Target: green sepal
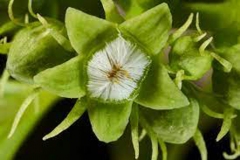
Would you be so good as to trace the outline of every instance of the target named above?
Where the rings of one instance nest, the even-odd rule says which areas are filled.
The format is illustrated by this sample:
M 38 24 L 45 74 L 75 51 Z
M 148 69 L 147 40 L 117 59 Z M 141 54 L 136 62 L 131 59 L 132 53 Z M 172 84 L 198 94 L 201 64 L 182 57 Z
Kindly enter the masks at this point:
M 78 54 L 85 54 L 89 55 L 90 53 L 94 52 L 105 44 L 106 42 L 111 40 L 117 37 L 117 33 L 116 26 L 115 24 L 107 21 L 106 20 L 95 17 L 82 12 L 82 11 L 71 8 L 67 8 L 66 15 L 65 19 L 67 31 L 71 44 Z
M 150 53 L 148 54 L 154 55 L 160 53 L 160 52 L 166 44 L 167 41 L 169 36 L 169 32 L 171 28 L 172 20 L 171 14 L 167 5 L 167 4 L 163 3 L 147 11 L 140 15 L 126 21 L 119 26 L 120 30 L 127 35 L 131 36 L 132 37 Z
M 86 110 L 87 108 L 86 98 L 82 97 L 84 98 L 79 99 L 75 104 L 72 109 L 67 116 L 55 129 L 45 136 L 44 135 L 43 140 L 46 140 L 50 138 L 54 137 L 58 135 L 62 132 L 67 129 L 81 117 Z
M 158 137 L 164 141 L 170 143 L 180 144 L 184 143 L 190 139 L 194 134 L 197 128 L 198 121 L 199 117 L 199 107 L 198 102 L 194 99 L 190 98 L 190 105 L 182 108 L 172 110 L 158 111 L 145 108 L 140 108 L 139 112 L 140 116 L 140 122 L 144 128 L 145 128 L 151 132 L 155 133 L 157 137 Z
M 197 129 L 193 137 L 195 143 L 198 148 L 201 155 L 201 160 L 207 160 L 207 154 L 208 156 L 207 151 L 207 150 L 203 135 L 202 135 L 201 131 Z
M 180 70 L 184 70 L 185 71 L 185 75 L 189 77 L 189 79 L 194 80 L 201 79 L 199 78 L 203 77 L 206 72 L 211 68 L 213 59 L 209 52 L 205 51 L 205 54 L 201 55 L 198 48 L 199 48 L 196 43 L 197 42 L 194 42 L 193 38 L 189 36 L 185 36 L 180 38 L 176 41 L 172 47 L 173 47 L 169 55 L 169 58 L 171 69 L 175 71 L 176 72 Z
M 126 127 L 129 121 L 130 113 L 131 115 L 132 102 L 120 103 L 116 104 L 110 103 L 102 103 L 97 101 L 89 100 L 88 106 L 88 110 L 90 121 L 92 125 L 93 130 L 96 136 L 97 136 L 99 140 L 107 143 L 109 142 L 116 141 L 123 134 Z
M 189 105 L 189 102 L 187 98 L 178 88 L 169 76 L 167 70 L 163 65 L 158 62 L 157 58 L 154 58 L 154 61 L 153 61 L 147 76 L 142 85 L 138 96 L 135 100 L 135 102 L 145 107 L 158 110 L 169 109 L 171 109 L 183 107 Z
M 135 159 L 138 159 L 139 157 L 139 136 L 138 131 L 139 133 L 138 129 L 139 131 L 139 119 L 138 106 L 135 102 L 132 107 L 132 110 L 130 118 L 131 130 L 132 144 L 134 149 L 135 155 Z
M 217 142 L 221 140 L 225 135 L 226 137 L 226 135 L 230 130 L 232 123 L 232 118 L 234 114 L 234 109 L 232 108 L 225 108 L 224 113 L 224 117 L 220 132 L 218 134 L 216 140 Z
M 33 76 L 42 71 L 48 68 L 50 68 L 60 64 L 72 58 L 76 54 L 69 52 L 65 51 L 50 34 L 51 30 L 47 30 L 38 22 L 30 24 L 25 28 L 20 31 L 15 37 L 11 45 L 8 56 L 7 64 L 7 68 L 11 75 L 19 81 L 23 81 L 29 83 L 33 83 Z M 60 22 L 52 19 L 48 19 L 49 24 L 54 29 L 58 31 L 63 34 L 66 34 L 63 24 Z
M 112 0 L 101 0 L 101 2 L 105 11 L 105 19 L 111 22 L 120 23 L 121 23 L 125 20 L 124 19 L 120 14 L 121 13 L 119 13 L 114 1 Z
M 79 56 L 76 57 L 62 64 L 52 68 L 46 70 L 42 72 L 41 72 L 34 77 L 34 82 L 41 87 L 51 92 L 63 97 L 70 98 L 79 98 L 85 95 L 85 89 L 84 84 L 85 84 L 83 76 L 83 58 Z

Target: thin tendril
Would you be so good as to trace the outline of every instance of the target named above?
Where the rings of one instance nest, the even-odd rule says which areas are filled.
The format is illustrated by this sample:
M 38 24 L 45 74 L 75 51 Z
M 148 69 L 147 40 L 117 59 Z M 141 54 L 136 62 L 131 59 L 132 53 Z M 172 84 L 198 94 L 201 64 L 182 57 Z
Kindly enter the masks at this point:
M 201 41 L 207 34 L 206 32 L 194 38 L 194 41 L 197 42 Z
M 29 22 L 29 18 L 28 14 L 25 14 L 24 21 L 25 24 L 28 24 Z
M 158 150 L 158 141 L 156 137 L 154 136 L 156 135 L 150 135 L 151 142 L 152 146 L 152 153 L 151 160 L 157 160 L 158 158 L 158 153 L 159 155 Z
M 9 2 L 8 9 L 8 14 L 11 21 L 17 25 L 21 26 L 25 26 L 26 24 L 19 22 L 15 19 L 13 11 L 13 6 L 14 0 L 10 0 Z
M 226 72 L 230 72 L 232 68 L 232 64 L 228 61 L 225 59 L 221 57 L 217 54 L 213 52 L 211 52 L 210 55 L 215 59 L 224 67 L 224 71 Z
M 193 13 L 191 13 L 187 20 L 183 25 L 183 26 L 180 27 L 176 32 L 172 34 L 170 38 L 169 43 L 172 43 L 184 33 L 188 28 L 191 24 L 193 20 L 193 15 L 194 17 Z
M 139 137 L 139 142 L 140 142 L 146 137 L 147 133 L 148 132 L 144 129 L 143 128 Z
M 71 52 L 74 51 L 74 50 L 71 45 L 69 41 L 69 40 L 56 30 L 52 29 L 49 23 L 48 23 L 46 19 L 39 14 L 37 14 L 37 17 L 40 22 L 46 29 L 47 30 L 49 30 L 52 37 L 66 50 Z
M 239 157 L 240 155 L 240 151 L 236 151 L 235 153 L 231 154 L 231 155 L 225 152 L 224 151 L 223 155 L 225 159 L 233 160 Z
M 34 99 L 36 98 L 40 91 L 40 88 L 35 88 L 31 94 L 25 99 L 20 107 L 20 108 L 17 113 L 16 115 L 10 131 L 8 137 L 9 138 L 11 138 L 15 132 L 20 121 L 27 108 L 28 108 Z
M 232 123 L 232 118 L 230 117 L 232 117 L 234 113 L 234 109 L 232 108 L 227 108 L 226 110 L 225 108 L 224 114 L 224 118 L 222 126 L 220 131 L 218 135 L 217 136 L 216 140 L 217 142 L 221 140 L 229 131 Z
M 167 160 L 167 153 L 168 155 L 167 151 L 167 147 L 165 143 L 163 143 L 165 142 L 160 139 L 158 139 L 158 141 L 160 148 L 162 152 L 162 160 Z
M 224 118 L 224 114 L 218 113 L 212 110 L 205 105 L 202 105 L 201 109 L 202 109 L 204 113 L 211 117 L 219 119 L 223 119 Z
M 199 13 L 196 13 L 196 25 L 195 23 L 197 31 L 201 34 L 202 34 L 202 31 L 200 27 L 199 18 Z
M 203 43 L 200 47 L 199 50 L 200 54 L 203 55 L 205 51 L 205 50 L 212 41 L 213 39 L 213 37 L 211 37 L 204 42 Z
M 32 17 L 37 18 L 37 15 L 34 13 L 32 4 L 32 0 L 28 0 L 28 10 L 30 14 Z

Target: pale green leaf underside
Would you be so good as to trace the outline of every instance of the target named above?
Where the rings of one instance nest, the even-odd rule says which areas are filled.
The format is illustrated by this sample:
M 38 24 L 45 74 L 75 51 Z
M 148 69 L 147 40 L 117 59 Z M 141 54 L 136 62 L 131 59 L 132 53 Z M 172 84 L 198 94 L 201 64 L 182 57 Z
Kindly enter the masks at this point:
M 29 86 L 14 82 L 10 82 L 5 85 L 5 94 L 4 98 L 0 98 L 0 125 L 1 123 L 0 132 L 0 159 L 6 160 L 9 159 L 13 159 L 15 153 L 36 124 L 39 120 L 51 107 L 51 106 L 58 98 L 55 96 L 46 92 L 41 92 L 39 97 L 40 105 L 39 111 L 37 114 L 32 104 L 29 108 L 28 108 L 21 120 L 16 131 L 13 136 L 9 139 L 6 138 L 11 128 L 15 115 L 24 99 L 28 96 L 32 88 Z
M 145 107 L 146 107 L 159 110 L 167 109 L 171 109 L 183 107 L 188 105 L 190 103 L 189 102 L 186 96 L 179 90 L 175 84 L 171 79 L 168 74 L 167 70 L 165 69 L 163 65 L 159 64 L 159 62 L 154 61 L 146 78 L 143 83 L 141 87 L 140 92 L 136 100 L 135 101 Z
M 77 101 L 70 112 L 67 116 L 55 129 L 45 136 L 44 135 L 43 140 L 46 140 L 50 138 L 54 137 L 58 135 L 62 132 L 67 129 L 81 117 L 86 110 L 87 108 L 87 106 L 85 98 L 82 98 L 78 100 Z
M 67 31 L 70 41 L 73 47 L 77 52 L 79 54 L 88 54 L 91 52 L 96 51 L 94 50 L 102 45 L 105 45 L 105 42 L 115 35 L 116 38 L 117 32 L 117 31 L 114 24 L 103 19 L 89 15 L 79 10 L 74 9 L 72 8 L 68 8 L 66 12 L 66 16 L 65 19 Z
M 92 101 L 90 100 L 88 104 L 88 112 L 91 124 L 92 124 L 93 131 L 100 141 L 109 142 L 116 141 L 123 133 L 128 123 L 131 111 L 132 106 L 132 102 L 121 103 L 119 104 L 105 103 L 101 103 L 96 101 Z
M 79 56 L 78 56 L 66 62 L 53 68 L 48 69 L 42 72 L 41 72 L 34 77 L 34 82 L 40 86 L 41 87 L 51 92 L 63 97 L 70 98 L 79 98 L 86 94 L 85 93 L 84 84 L 82 67 L 83 63 L 83 59 Z
M 171 30 L 172 19 L 171 14 L 167 5 L 167 4 L 163 3 L 147 11 L 140 15 L 126 21 L 120 25 L 120 30 L 124 32 L 125 32 L 134 38 L 148 50 L 152 55 L 160 53 L 160 52 L 165 45 L 167 41 L 169 34 L 170 28 Z
M 148 131 L 155 133 L 159 138 L 166 142 L 178 144 L 184 143 L 191 138 L 194 134 L 196 130 L 198 122 L 199 114 L 199 107 L 198 102 L 194 99 L 190 99 L 190 105 L 182 108 L 172 110 L 158 111 L 145 108 L 141 108 L 139 114 L 140 112 L 140 121 L 143 126 L 148 129 Z

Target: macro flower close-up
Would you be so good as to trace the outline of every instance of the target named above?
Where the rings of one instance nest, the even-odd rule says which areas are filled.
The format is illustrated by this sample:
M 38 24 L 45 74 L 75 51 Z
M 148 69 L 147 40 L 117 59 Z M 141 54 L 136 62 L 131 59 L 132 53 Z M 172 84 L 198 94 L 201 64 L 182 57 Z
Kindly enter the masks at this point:
M 68 95 L 71 98 L 79 98 L 77 107 L 86 108 L 94 131 L 97 137 L 102 141 L 109 142 L 117 140 L 123 133 L 128 123 L 131 112 L 137 112 L 131 108 L 138 105 L 156 110 L 179 108 L 189 105 L 189 101 L 185 96 L 177 87 L 167 74 L 167 71 L 161 63 L 159 55 L 167 41 L 171 25 L 171 19 L 170 12 L 166 4 L 162 4 L 136 17 L 119 24 L 88 15 L 71 7 L 67 10 L 65 19 L 66 23 L 66 27 L 71 44 L 79 55 L 62 64 L 39 73 L 34 78 L 35 83 L 45 89 L 53 92 L 62 96 Z M 151 98 L 157 95 L 163 99 L 168 99 L 168 101 Z M 147 93 L 146 88 L 152 88 L 151 93 Z M 82 27 L 83 23 L 89 26 L 87 29 Z M 79 117 L 83 114 L 81 111 Z M 92 47 L 94 43 L 96 47 Z

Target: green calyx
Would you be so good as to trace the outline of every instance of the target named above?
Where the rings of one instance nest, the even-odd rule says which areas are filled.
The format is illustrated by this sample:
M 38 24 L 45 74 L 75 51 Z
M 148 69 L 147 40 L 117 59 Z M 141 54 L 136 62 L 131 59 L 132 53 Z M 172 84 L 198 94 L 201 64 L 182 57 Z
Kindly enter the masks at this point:
M 166 44 L 171 26 L 171 15 L 166 4 L 161 4 L 136 17 L 119 24 L 113 23 L 87 14 L 72 8 L 68 8 L 65 19 L 67 32 L 70 42 L 73 47 L 79 55 L 76 57 L 62 64 L 39 73 L 34 78 L 34 82 L 43 88 L 63 97 L 76 98 L 80 98 L 79 100 L 87 99 L 86 105 L 89 115 L 93 130 L 98 138 L 102 141 L 109 142 L 117 140 L 123 133 L 128 122 L 134 101 L 146 107 L 156 110 L 171 109 L 183 107 L 189 105 L 189 101 L 181 91 L 177 87 L 169 76 L 167 71 L 157 57 Z M 149 67 L 149 71 L 144 74 L 144 79 L 141 85 L 136 88 L 137 92 L 133 98 L 122 101 L 112 103 L 102 100 L 98 100 L 90 97 L 87 90 L 86 91 L 89 79 L 87 72 L 88 64 L 98 52 L 105 49 L 111 43 L 115 41 L 119 37 L 124 39 L 143 52 L 147 53 L 153 64 Z M 153 88 L 150 93 L 146 89 Z M 168 93 L 175 93 L 171 95 Z M 136 139 L 134 143 L 136 146 Z M 137 153 L 137 146 L 135 147 Z

